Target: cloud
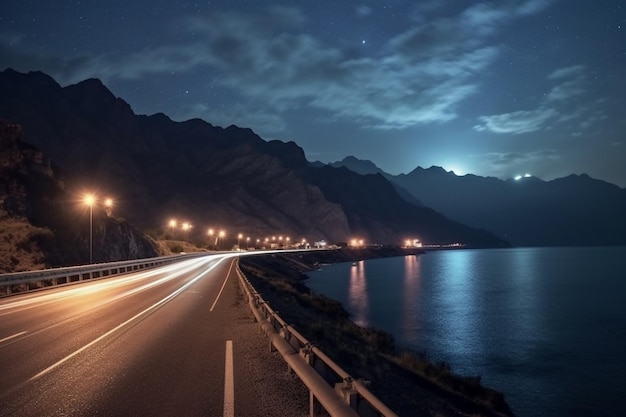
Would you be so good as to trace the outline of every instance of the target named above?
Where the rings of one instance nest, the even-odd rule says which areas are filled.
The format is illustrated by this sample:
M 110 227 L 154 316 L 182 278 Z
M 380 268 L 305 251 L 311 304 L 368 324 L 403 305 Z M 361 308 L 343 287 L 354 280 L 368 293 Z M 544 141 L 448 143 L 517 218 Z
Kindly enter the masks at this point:
M 171 115 L 172 119 L 182 121 L 192 118 L 200 118 L 210 120 L 212 124 L 222 126 L 228 126 L 234 124 L 241 126 L 255 126 L 256 129 L 266 132 L 282 132 L 285 128 L 285 124 L 282 118 L 274 114 L 266 112 L 259 108 L 255 111 L 250 111 L 250 108 L 237 103 L 229 105 L 227 110 L 221 107 L 216 107 L 205 104 L 196 103 L 190 106 L 184 106 L 176 113 Z
M 496 133 L 505 133 L 518 134 L 532 132 L 536 131 L 543 127 L 547 121 L 556 115 L 557 113 L 554 109 L 547 108 L 528 111 L 519 111 L 496 115 L 479 117 L 479 120 L 484 123 L 475 126 L 474 129 L 478 131 L 490 131 Z
M 500 134 L 517 134 L 528 133 L 549 128 L 552 124 L 561 123 L 571 123 L 573 127 L 586 128 L 605 117 L 598 109 L 604 100 L 597 100 L 588 102 L 580 98 L 589 93 L 587 86 L 587 67 L 582 64 L 558 69 L 548 75 L 547 79 L 558 83 L 547 92 L 537 103 L 537 108 L 532 110 L 520 110 L 507 113 L 478 117 L 480 123 L 474 126 L 474 130 L 482 132 L 487 131 Z M 573 120 L 582 120 L 577 124 L 573 124 Z M 573 135 L 580 135 L 580 132 L 574 132 Z
M 517 166 L 521 165 L 530 164 L 537 162 L 555 160 L 559 159 L 559 155 L 557 151 L 553 149 L 546 149 L 530 152 L 504 152 L 500 153 L 496 152 L 488 153 L 479 157 L 489 162 L 489 165 L 494 168 Z
M 558 1 L 556 0 L 527 0 L 529 1 L 524 1 L 515 7 L 515 13 L 519 16 L 527 16 L 537 14 L 544 11 L 552 5 Z
M 372 14 L 372 8 L 366 5 L 361 5 L 357 7 L 356 12 L 357 16 L 362 17 L 366 17 Z
M 581 65 L 575 65 L 569 67 L 561 68 L 554 71 L 548 76 L 548 79 L 555 80 L 567 79 L 572 78 L 578 78 L 584 76 L 585 71 L 587 66 Z
M 221 12 L 187 18 L 181 26 L 188 32 L 170 38 L 194 41 L 149 47 L 127 54 L 116 53 L 60 59 L 53 57 L 37 57 L 41 67 L 63 83 L 76 82 L 89 77 L 100 77 L 105 83 L 117 80 L 138 80 L 150 76 L 175 73 L 190 74 L 210 74 L 211 82 L 226 90 L 241 103 L 262 104 L 268 108 L 261 120 L 272 120 L 267 126 L 279 127 L 278 118 L 294 109 L 322 110 L 332 120 L 341 118 L 356 122 L 360 125 L 382 129 L 399 129 L 422 124 L 447 122 L 456 118 L 458 106 L 480 90 L 480 77 L 499 56 L 501 49 L 492 38 L 502 26 L 521 16 L 541 12 L 551 1 L 530 0 L 519 2 L 483 2 L 472 5 L 456 14 L 425 19 L 408 30 L 393 37 L 376 53 L 365 56 L 336 44 L 328 45 L 301 29 L 309 23 L 301 10 L 294 7 L 273 7 L 262 13 Z M 535 128 L 543 120 L 532 112 L 518 112 L 510 115 L 485 116 L 483 128 L 512 132 Z M 553 92 L 554 100 L 575 92 L 572 86 Z M 190 117 L 201 115 L 202 104 L 187 106 Z M 233 114 L 259 114 L 253 106 L 246 111 L 233 108 Z M 364 17 L 372 11 L 366 6 L 359 6 L 356 13 Z M 441 13 L 441 9 L 424 8 L 423 13 Z M 207 107 L 204 118 L 212 115 Z
M 561 83 L 551 89 L 546 98 L 547 101 L 556 101 L 567 100 L 585 93 L 584 85 L 586 78 L 586 67 L 582 65 L 577 65 L 564 68 L 558 69 L 551 73 L 548 77 L 549 80 L 561 81 Z

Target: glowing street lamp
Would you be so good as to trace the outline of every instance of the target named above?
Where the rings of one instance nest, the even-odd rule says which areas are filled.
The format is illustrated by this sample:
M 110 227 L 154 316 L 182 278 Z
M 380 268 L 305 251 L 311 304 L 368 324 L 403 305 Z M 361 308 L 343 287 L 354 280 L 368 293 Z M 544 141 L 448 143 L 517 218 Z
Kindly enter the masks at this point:
M 240 238 L 241 240 L 243 236 L 242 233 L 239 233 L 237 237 L 237 247 L 240 248 Z
M 112 214 L 113 202 L 112 198 L 106 198 L 104 202 L 105 210 L 108 217 L 110 217 Z
M 225 231 L 224 230 L 220 230 L 217 238 L 216 239 L 216 249 L 217 247 L 217 246 L 219 239 L 223 239 L 226 235 Z
M 91 193 L 85 195 L 83 199 L 84 204 L 89 207 L 90 213 L 90 225 L 89 244 L 90 264 L 93 263 L 93 207 L 94 203 L 95 205 L 96 200 L 95 196 Z

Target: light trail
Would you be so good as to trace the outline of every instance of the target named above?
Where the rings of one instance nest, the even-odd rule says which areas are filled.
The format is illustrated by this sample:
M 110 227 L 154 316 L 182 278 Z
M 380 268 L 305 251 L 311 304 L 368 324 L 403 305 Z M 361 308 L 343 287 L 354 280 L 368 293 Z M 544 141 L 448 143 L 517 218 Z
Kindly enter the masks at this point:
M 114 288 L 134 283 L 138 281 L 149 279 L 153 279 L 155 274 L 164 274 L 173 273 L 166 281 L 159 280 L 160 284 L 166 282 L 192 270 L 202 264 L 215 260 L 214 256 L 188 260 L 146 271 L 111 277 L 109 279 L 93 281 L 87 280 L 80 282 L 92 285 L 84 286 L 78 285 L 74 288 L 70 288 L 60 293 L 54 293 L 31 295 L 28 299 L 12 300 L 8 299 L 8 302 L 0 305 L 0 311 L 7 310 L 14 310 L 9 312 L 23 311 L 31 308 L 40 307 L 53 303 L 67 300 L 73 298 Z M 8 313 L 0 313 L 1 316 Z
M 198 275 L 170 294 L 154 304 L 130 318 L 124 322 L 97 338 L 43 370 L 29 379 L 32 381 L 37 379 L 51 371 L 75 356 L 86 350 L 92 346 L 123 328 L 137 319 L 153 311 L 169 301 L 181 293 L 203 277 L 209 272 L 219 265 L 225 258 L 221 258 L 216 262 Z

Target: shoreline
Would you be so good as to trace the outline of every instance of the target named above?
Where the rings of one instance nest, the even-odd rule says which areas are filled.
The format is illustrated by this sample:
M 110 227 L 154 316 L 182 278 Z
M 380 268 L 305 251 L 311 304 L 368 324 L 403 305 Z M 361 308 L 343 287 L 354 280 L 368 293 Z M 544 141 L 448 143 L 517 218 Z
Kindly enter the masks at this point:
M 370 390 L 399 415 L 415 415 L 417 409 L 420 415 L 433 416 L 513 416 L 503 394 L 480 384 L 480 377 L 467 377 L 454 374 L 447 363 L 433 363 L 425 354 L 397 349 L 391 335 L 383 331 L 370 327 L 363 328 L 355 324 L 348 313 L 339 302 L 312 291 L 305 282 L 308 278 L 306 273 L 316 269 L 321 265 L 389 257 L 399 257 L 424 254 L 419 248 L 407 249 L 396 247 L 377 247 L 373 248 L 346 248 L 334 250 L 284 253 L 244 257 L 239 260 L 243 271 L 259 292 L 281 316 L 317 345 L 353 376 L 371 381 Z

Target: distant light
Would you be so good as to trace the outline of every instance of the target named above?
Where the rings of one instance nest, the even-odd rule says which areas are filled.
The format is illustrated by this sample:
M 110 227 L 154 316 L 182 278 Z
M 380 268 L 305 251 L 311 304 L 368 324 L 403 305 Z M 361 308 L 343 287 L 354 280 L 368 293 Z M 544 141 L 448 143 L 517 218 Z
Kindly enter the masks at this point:
M 527 178 L 532 177 L 532 175 L 528 173 L 527 173 L 523 175 L 525 176 L 523 177 Z
M 514 177 L 514 180 L 518 181 L 522 179 L 523 178 L 522 175 L 518 175 Z

